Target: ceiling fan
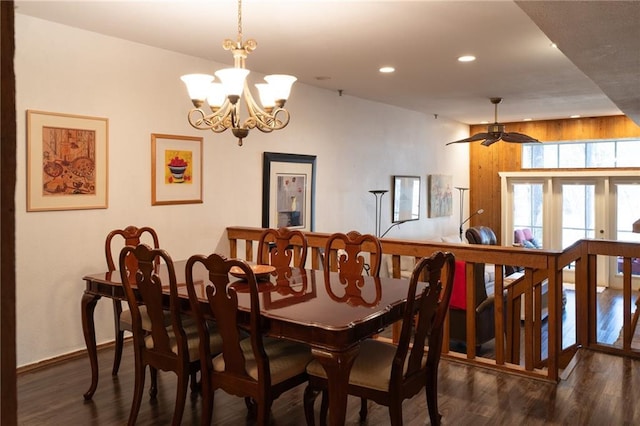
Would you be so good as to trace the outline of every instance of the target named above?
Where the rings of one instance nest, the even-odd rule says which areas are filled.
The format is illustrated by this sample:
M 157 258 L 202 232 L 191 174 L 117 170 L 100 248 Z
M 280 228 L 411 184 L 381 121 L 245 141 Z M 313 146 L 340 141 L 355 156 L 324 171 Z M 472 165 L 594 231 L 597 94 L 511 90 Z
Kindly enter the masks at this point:
M 488 146 L 501 140 L 514 143 L 539 143 L 540 141 L 525 134 L 514 132 L 505 132 L 505 125 L 498 122 L 497 114 L 498 105 L 503 99 L 498 97 L 494 97 L 489 99 L 495 106 L 495 122 L 487 126 L 487 132 L 478 133 L 468 138 L 447 143 L 446 145 L 457 143 L 461 143 L 472 142 L 484 139 L 481 145 Z

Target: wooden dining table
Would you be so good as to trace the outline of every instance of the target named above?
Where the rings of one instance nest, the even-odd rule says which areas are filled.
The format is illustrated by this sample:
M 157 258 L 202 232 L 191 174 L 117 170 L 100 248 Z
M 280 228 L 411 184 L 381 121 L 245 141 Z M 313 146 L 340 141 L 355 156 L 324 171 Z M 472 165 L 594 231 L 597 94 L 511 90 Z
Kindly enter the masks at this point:
M 270 336 L 299 342 L 309 345 L 314 356 L 326 370 L 329 386 L 329 420 L 332 425 L 344 425 L 347 402 L 347 387 L 350 369 L 359 351 L 360 341 L 380 332 L 386 327 L 402 318 L 408 289 L 408 279 L 381 278 L 364 276 L 355 283 L 342 282 L 337 272 L 326 274 L 321 270 L 287 268 L 271 273 L 259 282 L 260 308 L 265 330 Z M 98 386 L 98 367 L 94 318 L 95 305 L 103 297 L 126 300 L 119 272 L 115 271 L 111 273 L 100 273 L 83 276 L 86 286 L 81 302 L 83 331 L 91 366 L 91 384 L 83 398 L 91 399 Z M 185 283 L 185 261 L 174 262 L 182 302 L 181 310 L 188 315 L 190 308 Z M 233 283 L 237 290 L 240 310 L 247 314 L 238 318 L 240 325 L 249 325 L 249 293 L 243 290 L 243 281 L 239 280 Z M 208 312 L 209 308 L 204 295 L 204 284 L 208 280 L 206 270 L 194 269 L 194 279 L 197 291 L 201 296 L 201 308 Z

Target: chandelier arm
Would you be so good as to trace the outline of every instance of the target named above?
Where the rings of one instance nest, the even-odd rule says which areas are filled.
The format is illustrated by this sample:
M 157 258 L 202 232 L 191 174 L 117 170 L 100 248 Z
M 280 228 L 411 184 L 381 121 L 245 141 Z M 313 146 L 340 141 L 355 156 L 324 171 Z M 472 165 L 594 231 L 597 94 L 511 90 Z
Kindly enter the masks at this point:
M 249 116 L 245 121 L 245 126 L 252 128 L 256 127 L 261 131 L 268 134 L 274 130 L 279 130 L 287 126 L 290 117 L 288 111 L 283 108 L 276 108 L 269 112 L 261 108 L 252 96 L 247 83 L 245 80 L 244 97 L 249 115 Z
M 227 100 L 221 107 L 221 108 L 215 112 L 208 115 L 200 108 L 194 108 L 188 112 L 188 121 L 191 126 L 199 130 L 211 130 L 216 133 L 220 133 L 226 130 L 230 127 L 230 122 L 229 118 L 231 113 L 232 106 Z

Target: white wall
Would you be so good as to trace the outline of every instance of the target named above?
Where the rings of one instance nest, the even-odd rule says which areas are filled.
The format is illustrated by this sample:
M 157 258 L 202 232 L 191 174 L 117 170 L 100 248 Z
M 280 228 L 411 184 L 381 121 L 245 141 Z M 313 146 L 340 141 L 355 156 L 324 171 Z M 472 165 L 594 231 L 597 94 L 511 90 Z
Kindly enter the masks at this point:
M 225 226 L 261 226 L 262 153 L 266 151 L 317 155 L 316 210 L 316 231 L 327 232 L 358 230 L 363 233 L 374 233 L 375 199 L 367 190 L 389 188 L 392 174 L 422 176 L 421 219 L 392 230 L 389 236 L 422 239 L 457 233 L 458 199 L 454 190 L 454 215 L 445 218 L 426 219 L 427 174 L 452 174 L 454 186 L 468 185 L 468 150 L 466 146 L 445 147 L 444 142 L 468 136 L 468 126 L 456 122 L 338 94 L 297 83 L 287 105 L 293 115 L 288 128 L 268 135 L 253 130 L 241 148 L 229 132 L 221 135 L 193 130 L 185 119 L 191 105 L 179 76 L 192 72 L 211 72 L 223 65 L 16 14 L 16 69 L 17 87 L 18 141 L 16 212 L 18 366 L 22 366 L 83 348 L 84 344 L 80 319 L 80 301 L 84 287 L 83 275 L 105 270 L 104 238 L 110 230 L 131 224 L 152 226 L 159 232 L 161 244 L 177 260 L 195 253 L 228 252 Z M 109 209 L 26 213 L 26 150 L 25 111 L 29 109 L 109 118 Z M 204 204 L 151 206 L 150 133 L 204 136 Z M 113 340 L 112 305 L 103 299 L 96 308 L 97 342 Z M 390 194 L 383 201 L 382 226 L 390 224 Z

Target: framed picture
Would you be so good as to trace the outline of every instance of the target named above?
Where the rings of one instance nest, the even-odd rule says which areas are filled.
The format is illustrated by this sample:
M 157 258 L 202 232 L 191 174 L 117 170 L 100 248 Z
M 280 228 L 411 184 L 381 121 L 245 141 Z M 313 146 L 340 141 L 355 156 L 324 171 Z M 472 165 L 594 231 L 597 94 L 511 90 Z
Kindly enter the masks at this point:
M 262 227 L 267 228 L 274 228 L 285 227 L 307 231 L 314 231 L 315 168 L 316 156 L 265 152 L 263 158 L 263 196 Z
M 158 134 L 151 134 L 152 205 L 188 204 L 197 203 L 202 203 L 202 151 L 203 137 L 198 137 Z
M 419 219 L 420 203 L 420 176 L 393 176 L 393 202 L 392 221 L 393 223 L 410 221 Z
M 108 204 L 108 118 L 103 118 L 28 110 L 27 112 L 27 212 L 38 211 L 87 209 L 105 209 Z
M 452 176 L 444 175 L 429 175 L 429 208 L 428 217 L 431 218 L 447 216 L 451 216 L 453 211 L 452 206 Z

